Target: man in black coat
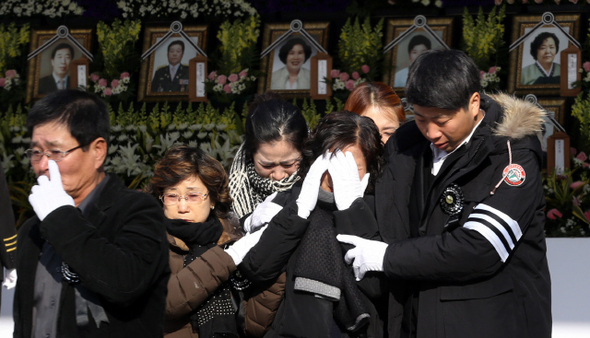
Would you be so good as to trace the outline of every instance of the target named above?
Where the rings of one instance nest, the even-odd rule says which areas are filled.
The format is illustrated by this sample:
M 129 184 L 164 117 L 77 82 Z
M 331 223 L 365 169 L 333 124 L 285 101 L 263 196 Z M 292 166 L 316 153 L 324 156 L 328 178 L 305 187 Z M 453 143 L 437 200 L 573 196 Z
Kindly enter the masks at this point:
M 69 72 L 70 64 L 74 54 L 74 50 L 72 46 L 66 43 L 61 43 L 53 48 L 51 55 L 52 74 L 42 77 L 39 81 L 38 94 L 47 94 L 56 90 L 69 88 L 70 77 Z
M 175 40 L 168 45 L 167 57 L 169 64 L 158 68 L 152 80 L 151 89 L 152 92 L 184 92 L 188 90 L 189 74 L 189 67 L 181 63 L 183 56 L 185 46 L 183 40 Z
M 8 289 L 14 288 L 16 281 L 16 274 L 14 258 L 17 245 L 17 239 L 14 215 L 10 198 L 10 194 L 2 165 L 0 164 L 0 241 L 0 270 L 6 269 L 3 285 Z
M 107 153 L 110 130 L 108 111 L 105 102 L 93 94 L 75 90 L 60 90 L 46 96 L 35 104 L 27 116 L 27 128 L 32 132 L 31 147 L 26 153 L 37 176 L 38 185 L 33 186 L 29 200 L 36 214 L 20 228 L 16 262 L 18 276 L 14 304 L 15 337 L 162 337 L 167 283 L 170 274 L 163 211 L 155 199 L 147 194 L 126 188 L 121 180 L 115 175 L 105 173 L 103 166 Z
M 551 337 L 550 277 L 547 264 L 544 231 L 544 199 L 541 173 L 542 153 L 536 133 L 541 129 L 543 111 L 531 103 L 503 94 L 491 96 L 480 94 L 479 69 L 465 53 L 454 50 L 426 52 L 419 57 L 410 68 L 406 91 L 407 101 L 413 105 L 415 120 L 400 127 L 386 145 L 387 167 L 376 188 L 376 214 L 381 235 L 386 242 L 371 241 L 351 236 L 339 236 L 339 240 L 357 246 L 346 254 L 346 260 L 352 263 L 359 279 L 367 271 L 384 271 L 390 281 L 391 299 L 388 317 L 390 337 Z

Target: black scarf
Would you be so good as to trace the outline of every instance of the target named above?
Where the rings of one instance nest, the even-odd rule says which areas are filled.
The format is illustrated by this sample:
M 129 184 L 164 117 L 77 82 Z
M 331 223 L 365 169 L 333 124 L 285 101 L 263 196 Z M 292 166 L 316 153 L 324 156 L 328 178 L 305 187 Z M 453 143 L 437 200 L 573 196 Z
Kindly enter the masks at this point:
M 228 283 L 223 283 L 211 297 L 190 315 L 190 322 L 194 332 L 199 332 L 199 337 L 215 337 L 219 335 L 226 337 L 238 337 L 235 315 L 236 309 L 232 299 L 230 287 Z M 181 220 L 170 220 L 167 224 L 167 230 L 169 234 L 180 239 L 186 244 L 189 249 L 188 254 L 184 255 L 184 265 L 185 267 L 209 249 L 216 245 L 223 232 L 223 227 L 219 219 L 211 212 L 206 221 L 201 223 L 192 223 Z

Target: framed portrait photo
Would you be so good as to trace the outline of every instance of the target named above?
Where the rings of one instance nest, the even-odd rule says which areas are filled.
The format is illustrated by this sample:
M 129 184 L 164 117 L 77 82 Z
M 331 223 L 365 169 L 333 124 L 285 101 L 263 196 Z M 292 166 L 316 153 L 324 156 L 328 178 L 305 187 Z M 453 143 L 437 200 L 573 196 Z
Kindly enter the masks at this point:
M 189 66 L 190 60 L 196 57 L 198 53 L 193 44 L 203 50 L 206 45 L 207 33 L 207 26 L 201 25 L 197 26 L 184 26 L 183 31 L 192 41 L 188 41 L 186 37 L 179 33 L 173 33 L 160 43 L 169 32 L 170 27 L 146 27 L 144 34 L 143 53 L 160 42 L 157 48 L 142 62 L 139 82 L 138 97 L 139 101 L 180 101 L 189 99 L 189 88 L 190 78 Z
M 510 52 L 510 66 L 508 86 L 508 92 L 520 95 L 531 93 L 538 95 L 560 95 L 561 79 L 561 52 L 567 49 L 571 44 L 568 34 L 575 39 L 578 40 L 580 14 L 569 14 L 567 15 L 555 15 L 554 20 L 560 27 L 552 23 L 544 23 L 542 15 L 530 16 L 515 16 L 512 33 L 512 41 L 516 41 L 523 37 L 525 37 L 517 48 Z M 540 21 L 544 24 L 539 25 Z
M 393 88 L 399 96 L 403 96 L 405 86 L 407 78 L 409 67 L 415 58 L 427 50 L 446 49 L 448 48 L 442 44 L 427 30 L 423 27 L 417 27 L 409 33 L 390 50 L 386 53 L 384 58 L 385 62 L 384 82 Z M 427 23 L 428 27 L 448 46 L 451 44 L 453 18 L 428 18 Z M 415 23 L 415 19 L 391 19 L 387 21 L 386 41 L 391 42 L 407 31 Z
M 285 97 L 289 98 L 310 96 L 312 82 L 317 82 L 317 79 L 311 79 L 312 72 L 311 59 L 320 51 L 299 32 L 294 32 L 278 44 L 267 54 L 261 59 L 261 69 L 262 75 L 259 80 L 258 93 L 272 90 L 280 93 Z M 318 23 L 303 23 L 303 28 L 323 49 L 327 47 L 328 30 L 329 22 L 320 22 Z M 267 49 L 275 41 L 289 31 L 290 23 L 265 24 L 263 38 L 263 49 Z
M 564 123 L 565 99 L 539 99 L 537 103 L 546 110 L 547 114 L 544 118 L 541 132 L 537 133 L 544 155 L 544 161 L 543 166 L 547 167 L 548 160 L 551 142 L 551 137 L 555 134 L 560 132 L 560 127 L 555 125 L 552 119 L 560 124 L 562 129 Z
M 65 38 L 58 38 L 39 53 L 28 61 L 27 102 L 36 100 L 56 90 L 70 88 L 78 88 L 78 83 L 73 81 L 73 77 L 70 71 L 71 67 L 72 61 L 80 59 L 84 56 L 83 52 L 73 43 L 69 39 Z M 46 43 L 56 37 L 56 30 L 32 30 L 30 50 L 33 52 Z M 73 29 L 68 31 L 71 37 L 87 50 L 90 50 L 92 33 L 91 29 Z

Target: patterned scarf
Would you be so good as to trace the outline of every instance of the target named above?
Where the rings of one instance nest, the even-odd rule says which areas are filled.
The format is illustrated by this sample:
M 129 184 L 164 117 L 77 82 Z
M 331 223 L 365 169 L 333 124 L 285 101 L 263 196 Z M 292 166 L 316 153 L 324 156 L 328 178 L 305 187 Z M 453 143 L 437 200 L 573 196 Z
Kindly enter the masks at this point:
M 234 159 L 230 170 L 229 181 L 230 194 L 233 200 L 232 208 L 238 217 L 241 218 L 251 213 L 257 205 L 264 201 L 265 198 L 276 191 L 285 191 L 291 188 L 300 178 L 297 171 L 288 177 L 278 181 L 275 181 L 268 178 L 263 178 L 255 171 L 254 164 L 251 158 L 247 158 L 244 148 L 244 144 L 242 144 Z

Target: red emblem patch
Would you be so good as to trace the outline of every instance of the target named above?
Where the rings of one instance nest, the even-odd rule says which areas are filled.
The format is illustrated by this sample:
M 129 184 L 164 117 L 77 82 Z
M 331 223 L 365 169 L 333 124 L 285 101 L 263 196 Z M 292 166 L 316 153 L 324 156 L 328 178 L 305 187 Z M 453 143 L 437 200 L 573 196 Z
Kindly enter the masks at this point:
M 518 186 L 522 184 L 526 179 L 526 175 L 525 171 L 521 165 L 515 164 L 511 164 L 504 168 L 503 172 L 504 180 L 508 185 L 513 186 Z

